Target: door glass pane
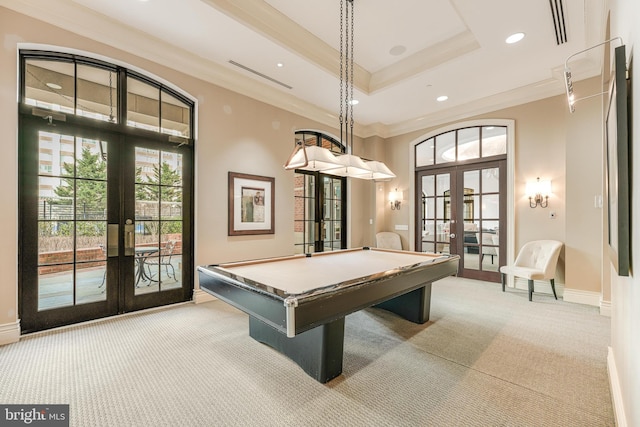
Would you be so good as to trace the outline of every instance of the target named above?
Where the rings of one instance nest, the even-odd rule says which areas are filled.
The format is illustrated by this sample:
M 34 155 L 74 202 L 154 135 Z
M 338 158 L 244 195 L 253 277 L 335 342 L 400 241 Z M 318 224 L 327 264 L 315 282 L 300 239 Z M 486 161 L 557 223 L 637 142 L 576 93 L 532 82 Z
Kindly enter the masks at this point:
M 471 171 L 465 171 L 463 175 L 463 179 L 465 192 L 465 195 L 472 194 L 478 194 L 480 191 L 480 172 L 477 170 L 473 170 Z
M 499 221 L 497 220 L 486 220 L 482 221 L 482 230 L 485 231 L 497 234 L 499 229 Z
M 76 185 L 76 219 L 89 219 L 106 221 L 107 203 L 107 182 L 88 180 L 77 180 Z
M 182 218 L 182 156 L 174 153 L 163 153 L 163 162 L 157 175 L 154 168 L 154 180 L 160 183 L 160 196 L 161 208 L 160 217 L 164 220 L 178 220 Z
M 499 267 L 498 261 L 499 249 L 499 237 L 495 232 L 483 229 L 481 233 L 481 255 L 482 271 L 498 271 Z
M 427 176 L 423 176 L 422 179 L 422 191 L 424 196 L 430 197 L 435 196 L 435 185 L 434 187 L 435 180 L 435 176 L 433 175 L 429 175 Z
M 182 287 L 182 237 L 183 233 L 182 210 L 183 193 L 182 180 L 182 155 L 174 153 L 136 147 L 135 154 L 136 181 L 135 186 L 136 205 L 135 212 L 135 295 L 164 291 Z
M 499 194 L 494 194 L 492 195 L 484 195 L 482 198 L 482 215 L 483 219 L 499 219 Z
M 70 114 L 74 114 L 74 64 L 69 62 L 28 59 L 25 65 L 25 104 Z
M 155 277 L 160 277 L 160 290 L 168 290 L 182 287 L 182 234 L 182 221 L 167 221 L 162 223 L 161 238 L 161 249 L 157 257 L 151 258 L 151 263 L 158 263 L 158 275 Z
M 424 199 L 423 218 L 426 219 L 434 219 L 436 215 L 435 204 L 435 199 L 432 197 Z
M 507 150 L 507 140 L 506 127 L 498 126 L 488 126 L 482 128 L 482 157 L 486 157 L 506 154 Z
M 145 129 L 158 132 L 160 128 L 160 90 L 156 87 L 133 78 L 127 77 L 127 125 L 133 127 Z
M 39 134 L 39 175 L 42 176 L 48 175 L 53 176 L 73 176 L 75 172 L 74 170 L 75 162 L 75 150 L 74 145 L 75 141 L 73 136 L 41 131 Z
M 421 192 L 422 196 L 421 217 L 422 224 L 421 231 L 422 236 L 421 249 L 424 252 L 435 252 L 436 230 L 436 220 L 437 211 L 436 207 L 435 186 L 436 177 L 433 175 L 426 175 L 421 178 L 422 187 Z M 440 207 L 441 219 L 444 215 L 443 198 L 438 198 L 443 207 Z M 446 186 L 446 182 L 440 185 Z
M 482 170 L 482 179 L 483 191 L 484 193 L 499 192 L 499 168 L 490 168 Z
M 471 128 L 460 129 L 458 132 L 458 161 L 462 161 L 472 159 L 480 158 L 480 127 L 473 127 Z
M 307 253 L 309 247 L 313 248 L 315 243 L 315 222 L 315 175 L 297 174 L 294 177 L 294 235 L 295 253 Z
M 438 196 L 442 196 L 450 191 L 450 175 L 448 174 L 440 174 L 436 176 L 436 195 Z
M 435 244 L 432 242 L 423 242 L 422 247 L 422 252 L 436 253 L 435 252 Z
M 316 232 L 316 225 L 315 221 L 305 221 L 305 233 L 308 239 L 305 244 L 303 249 L 303 253 L 311 253 L 315 252 L 315 240 L 317 239 Z
M 177 98 L 163 91 L 161 93 L 162 108 L 161 113 L 161 132 L 164 133 L 187 138 L 190 138 L 190 119 L 191 121 L 190 112 L 191 110 L 189 106 Z
M 38 311 L 42 311 L 57 308 L 73 306 L 73 293 L 74 287 L 73 270 L 73 266 L 69 265 L 65 267 L 59 265 L 55 268 L 49 268 L 39 267 L 38 300 Z
M 106 254 L 104 250 L 106 242 L 106 203 L 107 185 L 106 160 L 96 153 L 97 141 L 49 132 L 39 132 L 39 169 L 42 173 L 38 176 L 38 310 L 44 310 L 106 300 Z
M 450 174 L 438 174 L 436 177 L 436 202 L 435 206 L 436 214 L 436 252 L 449 253 L 449 247 L 448 243 L 450 239 L 451 202 L 450 191 Z
M 341 180 L 337 178 L 332 178 L 324 175 L 323 179 L 324 215 L 324 223 L 323 246 L 325 251 L 336 250 L 341 249 L 341 198 Z
M 77 64 L 77 115 L 93 118 L 99 120 L 113 122 L 117 122 L 117 83 L 118 79 L 116 71 L 82 64 Z
M 498 234 L 499 218 L 499 168 L 488 168 L 480 170 L 469 170 L 463 172 L 464 191 L 465 219 L 464 242 L 464 269 L 499 272 L 499 238 Z
M 452 162 L 456 161 L 456 148 L 455 131 L 452 131 L 439 135 L 435 138 L 436 142 L 436 164 Z

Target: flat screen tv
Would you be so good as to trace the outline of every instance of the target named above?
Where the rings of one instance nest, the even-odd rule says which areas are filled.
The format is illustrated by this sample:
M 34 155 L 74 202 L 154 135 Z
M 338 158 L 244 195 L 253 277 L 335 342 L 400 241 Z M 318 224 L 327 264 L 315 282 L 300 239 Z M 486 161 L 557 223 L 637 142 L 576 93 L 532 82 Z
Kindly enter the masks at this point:
M 630 82 L 627 77 L 625 45 L 616 48 L 614 52 L 614 67 L 610 84 L 608 104 L 606 115 L 606 182 L 608 209 L 608 222 L 609 252 L 611 261 L 619 276 L 628 276 L 630 271 L 630 196 L 629 185 L 630 181 L 629 120 L 629 88 Z

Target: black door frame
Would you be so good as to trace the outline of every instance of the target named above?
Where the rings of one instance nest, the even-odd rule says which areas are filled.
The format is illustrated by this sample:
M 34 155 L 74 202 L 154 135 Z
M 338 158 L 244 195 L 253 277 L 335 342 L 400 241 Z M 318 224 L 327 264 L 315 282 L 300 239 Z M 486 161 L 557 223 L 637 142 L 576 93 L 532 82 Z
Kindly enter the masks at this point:
M 25 106 L 20 106 L 19 123 L 19 162 L 18 195 L 19 199 L 18 272 L 18 306 L 22 332 L 27 333 L 152 307 L 190 300 L 193 292 L 193 222 L 194 218 L 193 205 L 193 164 L 194 160 L 192 147 L 170 142 L 169 136 L 133 128 L 125 134 L 118 132 L 118 127 L 109 123 L 93 122 L 83 118 L 58 114 L 43 118 L 39 112 Z M 108 257 L 106 277 L 107 300 L 38 311 L 38 199 L 39 195 L 38 170 L 39 157 L 38 142 L 38 132 L 48 127 L 78 137 L 114 141 L 109 146 L 109 156 L 116 161 L 108 162 L 108 179 L 114 181 L 114 185 L 108 185 L 108 200 L 107 223 L 119 224 L 118 246 L 120 250 L 117 257 Z M 146 146 L 169 151 L 179 150 L 183 156 L 183 239 L 182 288 L 134 296 L 135 288 L 124 285 L 134 274 L 134 261 L 132 256 L 128 261 L 123 255 L 124 241 L 122 232 L 126 215 L 125 206 L 134 206 L 135 196 L 134 191 L 122 189 L 126 182 L 134 183 L 135 167 L 123 167 L 117 159 L 123 158 L 122 147 L 133 146 L 137 140 L 145 142 Z M 135 212 L 130 212 L 131 218 L 135 218 Z
M 325 177 L 341 180 L 341 203 L 342 207 L 341 212 L 341 249 L 347 248 L 347 216 L 346 212 L 347 194 L 347 178 L 322 173 L 316 171 L 296 170 L 295 173 L 303 175 L 313 176 L 315 181 L 314 187 L 315 191 L 314 198 L 315 202 L 314 211 L 314 252 L 323 252 L 325 248 L 324 244 L 325 240 L 321 237 L 324 229 L 324 219 L 325 199 L 323 182 Z M 303 247 L 306 248 L 309 242 L 303 242 Z

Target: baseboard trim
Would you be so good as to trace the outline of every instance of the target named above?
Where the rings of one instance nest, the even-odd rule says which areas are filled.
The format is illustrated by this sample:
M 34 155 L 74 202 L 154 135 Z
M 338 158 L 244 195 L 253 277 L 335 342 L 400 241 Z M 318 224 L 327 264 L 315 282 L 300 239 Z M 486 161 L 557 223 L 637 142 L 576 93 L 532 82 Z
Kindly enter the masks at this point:
M 20 328 L 20 322 L 19 320 L 13 323 L 4 324 L 0 325 L 0 346 L 17 342 L 20 340 L 21 331 Z
M 627 427 L 626 418 L 623 402 L 618 373 L 612 347 L 608 347 L 607 364 L 609 376 L 610 387 L 614 411 L 614 415 L 616 422 L 616 426 L 621 427 Z
M 601 294 L 598 292 L 585 291 L 567 288 L 564 289 L 563 299 L 568 302 L 583 304 L 597 307 L 601 307 Z
M 611 301 L 605 301 L 601 300 L 600 303 L 600 314 L 607 317 L 611 317 L 612 313 Z
M 216 300 L 217 299 L 210 294 L 200 289 L 194 289 L 193 296 L 193 303 L 198 304 Z

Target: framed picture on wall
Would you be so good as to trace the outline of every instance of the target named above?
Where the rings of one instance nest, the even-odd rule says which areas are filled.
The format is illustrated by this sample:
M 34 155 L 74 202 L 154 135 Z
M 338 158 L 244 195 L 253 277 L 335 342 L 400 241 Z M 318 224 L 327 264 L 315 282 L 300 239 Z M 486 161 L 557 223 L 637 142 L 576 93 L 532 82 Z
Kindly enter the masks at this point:
M 629 83 L 626 76 L 626 62 L 625 45 L 616 48 L 614 54 L 614 67 L 610 86 L 608 107 L 606 117 L 606 150 L 607 156 L 606 169 L 606 187 L 607 191 L 609 252 L 611 261 L 619 276 L 628 276 L 630 269 L 630 210 L 629 173 L 630 167 L 628 114 L 629 110 L 628 87 Z
M 275 195 L 274 186 L 276 178 L 229 172 L 228 177 L 228 236 L 243 235 L 274 234 L 274 207 Z

